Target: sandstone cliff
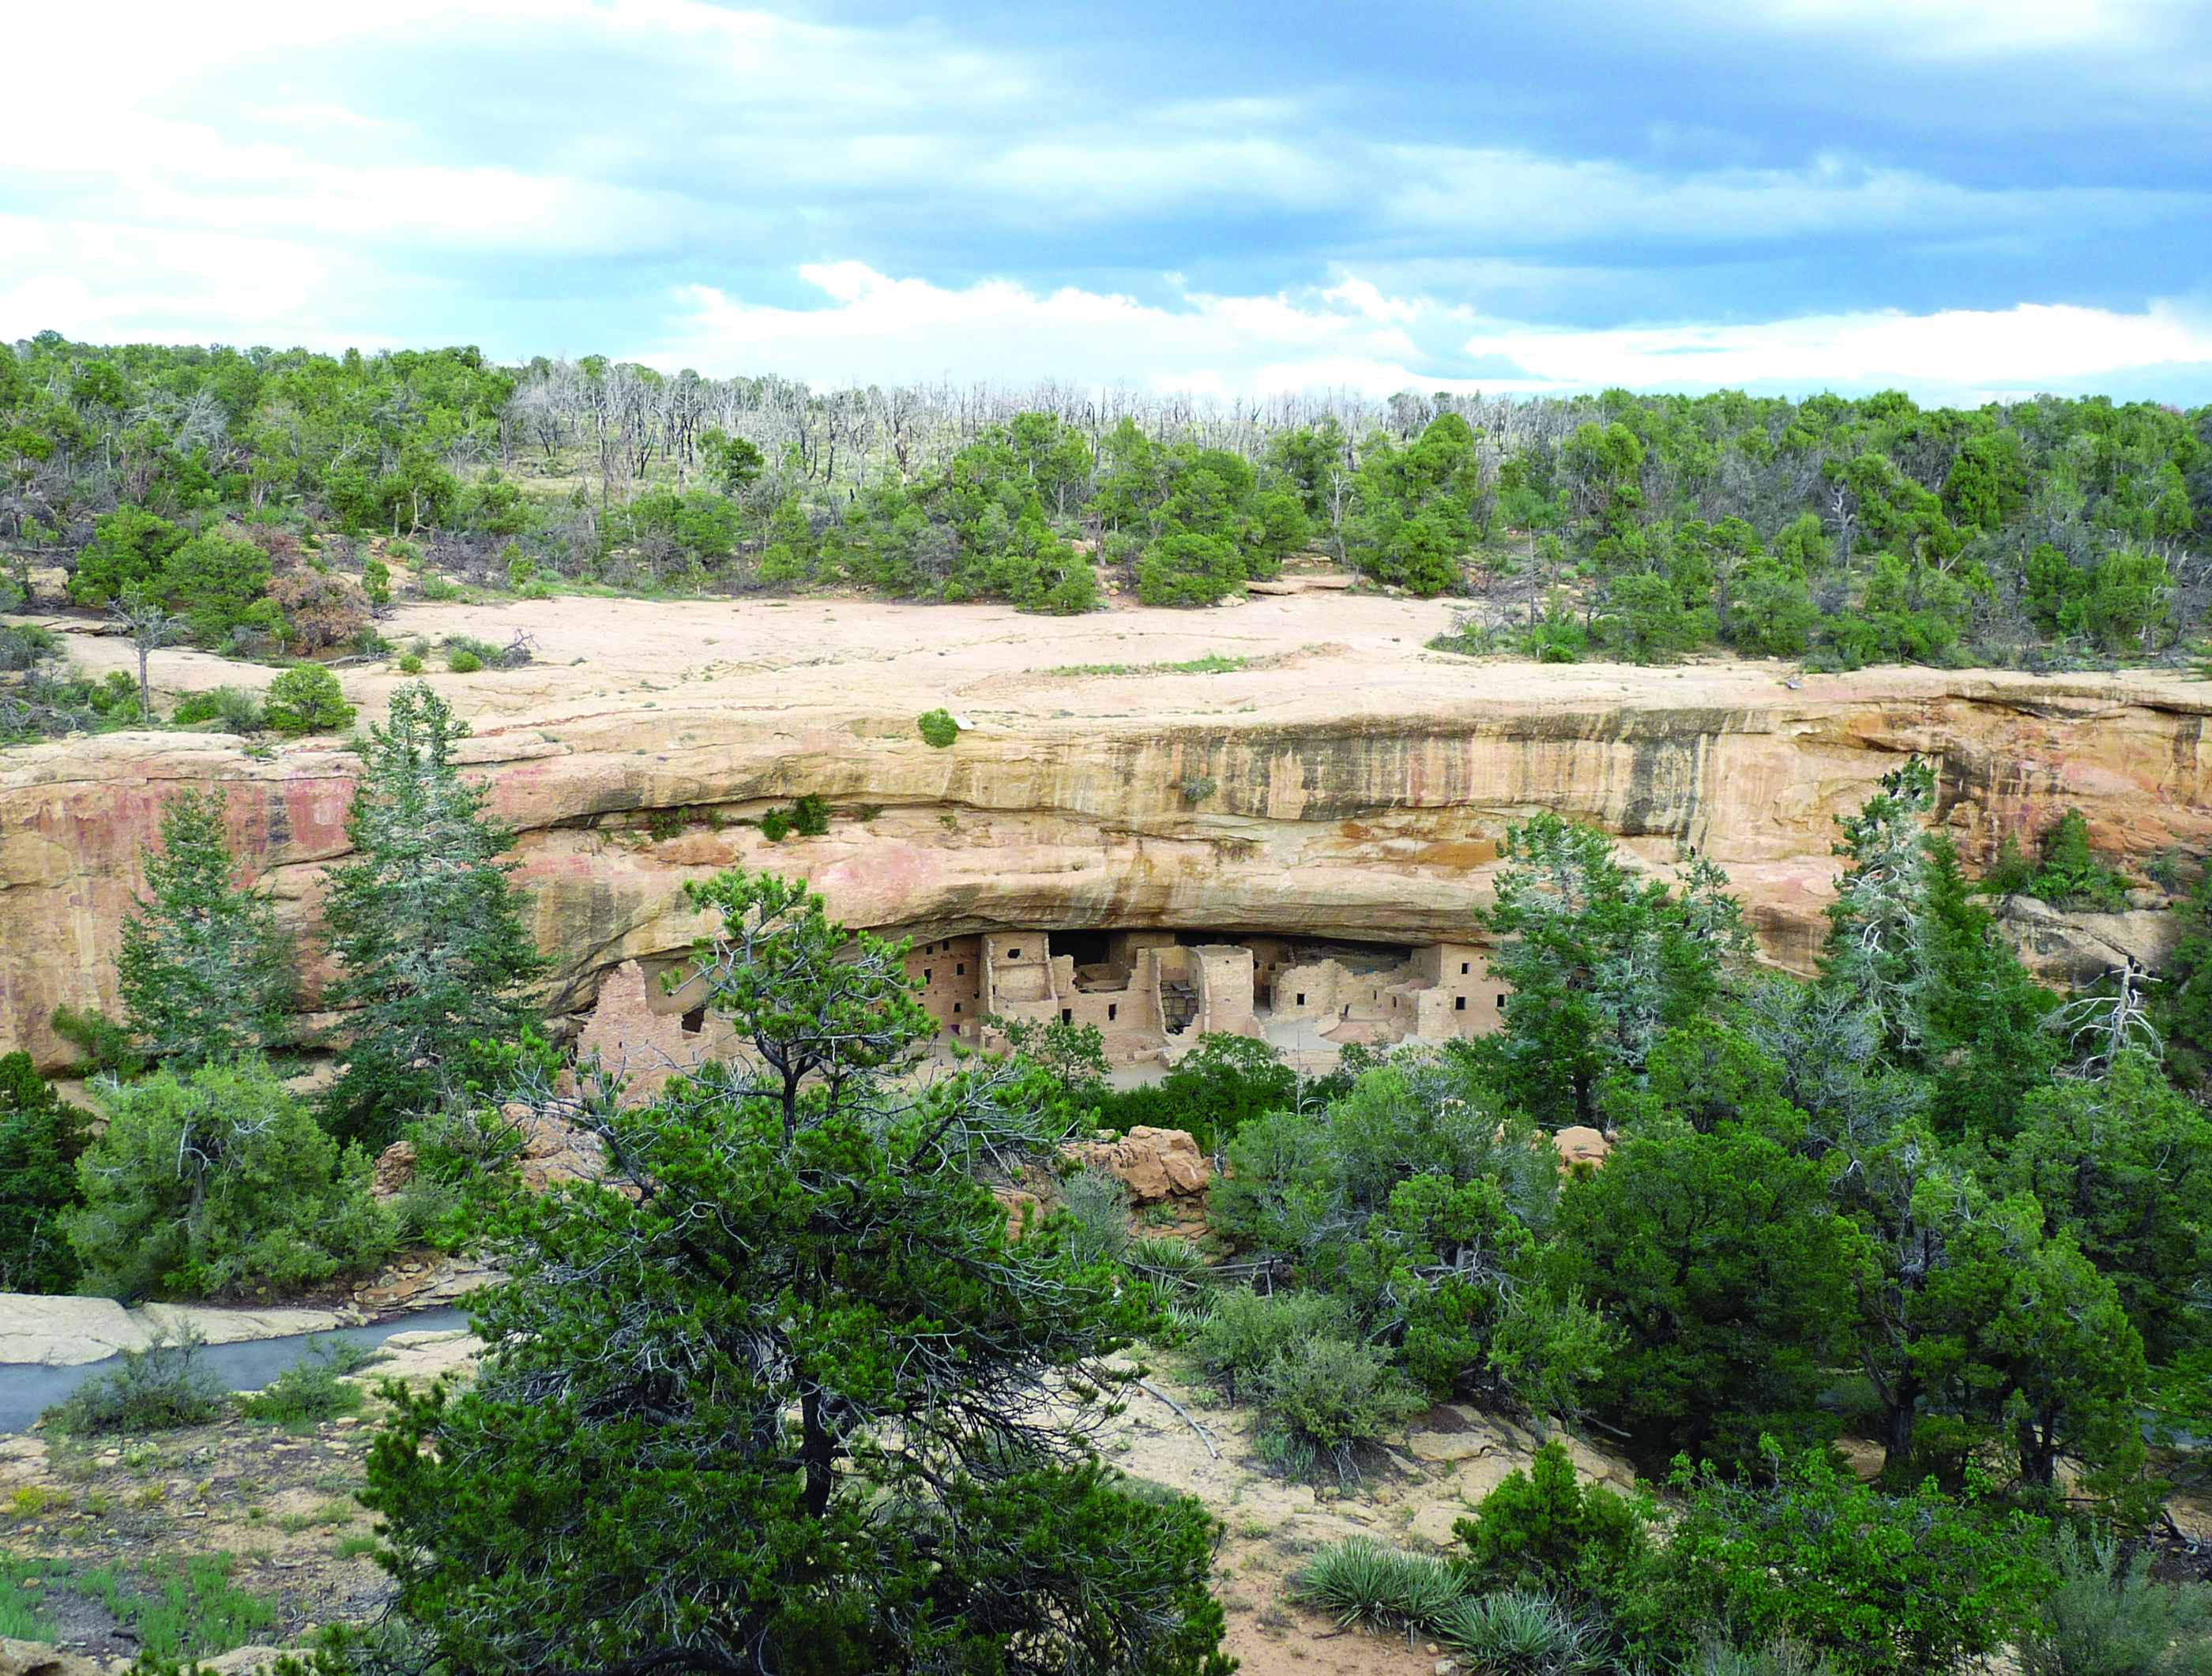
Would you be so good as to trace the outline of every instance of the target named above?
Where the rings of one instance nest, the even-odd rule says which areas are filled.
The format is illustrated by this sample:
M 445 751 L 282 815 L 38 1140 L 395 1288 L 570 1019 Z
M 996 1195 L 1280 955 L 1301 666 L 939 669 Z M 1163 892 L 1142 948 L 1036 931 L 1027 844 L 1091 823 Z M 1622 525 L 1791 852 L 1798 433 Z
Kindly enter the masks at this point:
M 1691 843 L 1729 868 L 1770 958 L 1802 970 L 1817 949 L 1833 876 L 1832 820 L 1910 751 L 1941 763 L 1944 817 L 1972 859 L 2079 805 L 2100 847 L 2135 860 L 2212 844 L 2203 725 L 2212 689 L 2167 676 L 2060 677 L 1890 669 L 1785 685 L 1780 664 L 1711 664 L 1680 670 L 1470 662 L 1421 650 L 1448 616 L 1440 605 L 1360 597 L 1259 600 L 1239 610 L 1035 620 L 993 608 L 599 601 L 410 609 L 398 633 L 535 634 L 544 661 L 521 671 L 432 677 L 477 724 L 465 756 L 490 779 L 498 811 L 518 828 L 539 941 L 558 960 L 556 1006 L 582 1007 L 618 962 L 681 949 L 698 928 L 680 905 L 680 883 L 735 864 L 805 874 L 848 922 L 933 937 L 1002 928 L 1148 926 L 1424 940 L 1463 935 L 1487 888 L 1506 823 L 1549 807 L 1599 823 L 1654 866 Z M 356 759 L 328 741 L 301 742 L 259 759 L 222 735 L 118 734 L 0 752 L 0 1053 L 23 1044 L 50 1067 L 70 1057 L 45 1022 L 57 1004 L 112 1005 L 115 937 L 166 797 L 195 781 L 227 788 L 237 846 L 294 922 L 313 921 L 321 871 L 341 855 Z M 2147 912 L 2099 923 L 2093 944 L 2040 917 L 2022 935 L 2048 969 L 2095 963 L 2106 945 L 2154 954 L 2170 915 Z M 802 792 L 825 793 L 837 810 L 829 836 L 770 845 L 748 820 Z M 237 665 L 162 653 L 155 673 L 172 690 L 239 678 Z M 948 750 L 925 744 L 913 719 L 945 703 L 975 724 Z M 349 695 L 373 720 L 399 677 L 386 671 L 348 675 Z M 1226 674 L 1146 669 L 1209 652 L 1249 660 Z M 94 641 L 84 662 L 124 655 Z

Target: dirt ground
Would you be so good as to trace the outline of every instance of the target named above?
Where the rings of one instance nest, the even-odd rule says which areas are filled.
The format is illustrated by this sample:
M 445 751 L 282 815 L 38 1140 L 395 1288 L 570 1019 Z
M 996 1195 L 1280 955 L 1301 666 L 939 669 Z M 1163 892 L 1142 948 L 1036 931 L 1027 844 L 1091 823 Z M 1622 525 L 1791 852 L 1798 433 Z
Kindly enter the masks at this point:
M 1030 616 L 999 605 L 918 605 L 860 598 L 649 599 L 585 596 L 397 605 L 379 628 L 400 648 L 420 638 L 431 645 L 428 678 L 464 713 L 483 721 L 545 721 L 669 702 L 659 693 L 768 710 L 881 701 L 903 717 L 939 703 L 984 726 L 992 718 L 1255 714 L 1273 719 L 1397 715 L 1428 707 L 1440 683 L 1504 707 L 1620 700 L 1729 707 L 1764 701 L 1798 674 L 1789 663 L 1714 657 L 1663 670 L 1601 663 L 1540 666 L 1518 659 L 1474 659 L 1425 650 L 1425 641 L 1452 625 L 1455 602 L 1316 591 L 1200 610 L 1150 609 L 1126 602 L 1081 617 Z M 152 654 L 151 681 L 162 699 L 218 685 L 265 686 L 276 670 L 177 648 Z M 1932 695 L 1954 677 L 1932 670 L 1888 668 L 1802 679 L 1803 699 Z M 502 646 L 518 631 L 532 637 L 536 659 L 526 668 L 451 675 L 434 649 L 447 635 L 465 635 Z M 393 659 L 337 665 L 349 701 L 375 714 L 404 679 Z M 69 653 L 91 673 L 136 668 L 135 655 L 120 639 L 70 632 Z M 1158 667 L 1212 656 L 1245 660 L 1232 671 L 1179 673 Z M 66 630 L 100 628 L 94 614 L 31 613 Z M 2133 671 L 2099 681 L 2151 688 L 2177 677 Z

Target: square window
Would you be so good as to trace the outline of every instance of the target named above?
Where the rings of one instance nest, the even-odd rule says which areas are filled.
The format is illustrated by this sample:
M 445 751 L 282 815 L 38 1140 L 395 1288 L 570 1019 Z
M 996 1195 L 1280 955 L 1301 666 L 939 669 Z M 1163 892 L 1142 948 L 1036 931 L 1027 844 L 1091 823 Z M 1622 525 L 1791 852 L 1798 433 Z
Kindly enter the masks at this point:
M 962 1010 L 961 1003 L 956 1001 L 953 1005 L 952 1011 L 957 1015 L 960 1013 Z
M 1463 962 L 1461 967 L 1462 975 L 1468 975 L 1470 971 L 1470 963 Z
M 1008 959 L 1016 960 L 1019 959 L 1021 951 L 1018 948 L 1012 948 L 1008 950 Z
M 1464 995 L 1455 999 L 1455 1011 L 1465 1011 L 1467 1004 Z

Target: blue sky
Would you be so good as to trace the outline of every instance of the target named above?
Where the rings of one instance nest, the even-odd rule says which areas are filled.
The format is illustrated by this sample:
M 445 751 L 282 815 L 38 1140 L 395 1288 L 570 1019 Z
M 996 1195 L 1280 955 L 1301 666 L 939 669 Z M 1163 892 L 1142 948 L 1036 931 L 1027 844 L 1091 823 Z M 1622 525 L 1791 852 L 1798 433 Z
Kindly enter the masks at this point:
M 717 373 L 773 371 L 819 381 L 1059 378 L 1237 392 L 1279 387 L 1910 389 L 1932 400 L 2049 389 L 2204 403 L 2212 385 L 2212 0 L 1784 0 L 1775 4 L 1309 5 L 975 5 L 932 12 L 861 3 L 776 11 L 686 0 L 381 0 L 377 5 L 216 3 L 211 8 L 52 7 L 15 25 L 11 162 L 0 174 L 0 334 L 367 347 L 468 341 L 502 357 L 596 351 Z

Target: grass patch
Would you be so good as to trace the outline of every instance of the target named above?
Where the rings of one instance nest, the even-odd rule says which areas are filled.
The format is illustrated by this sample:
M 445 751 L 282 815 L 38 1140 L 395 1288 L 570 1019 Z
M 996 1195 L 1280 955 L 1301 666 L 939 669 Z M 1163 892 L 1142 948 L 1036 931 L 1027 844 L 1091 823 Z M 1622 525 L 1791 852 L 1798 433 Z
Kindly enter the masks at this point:
M 374 1535 L 356 1534 L 343 1538 L 337 1545 L 337 1556 L 341 1561 L 373 1555 L 380 1544 Z
M 158 1558 L 147 1561 L 139 1580 L 153 1592 L 141 1594 L 116 1567 L 105 1567 L 85 1573 L 74 1585 L 79 1592 L 100 1602 L 119 1621 L 127 1623 L 136 1632 L 143 1655 L 172 1660 L 221 1654 L 249 1643 L 276 1624 L 276 1603 L 234 1586 L 230 1580 L 236 1556 L 224 1552 L 171 1559 Z
M 1247 658 L 1209 653 L 1191 660 L 1141 665 L 1103 664 L 1067 665 L 1053 668 L 1048 673 L 1060 677 L 1122 677 L 1172 673 L 1185 674 L 1212 674 L 1241 671 L 1248 666 Z
M 281 1527 L 288 1533 L 294 1533 L 316 1527 L 341 1525 L 353 1522 L 357 1511 L 350 1500 L 334 1500 L 321 1506 L 310 1514 L 284 1515 L 280 1521 Z
M 54 1623 L 46 1609 L 46 1599 L 55 1581 L 66 1576 L 68 1565 L 61 1560 L 0 1558 L 0 1638 L 51 1642 L 54 1633 Z

